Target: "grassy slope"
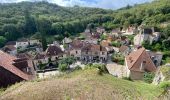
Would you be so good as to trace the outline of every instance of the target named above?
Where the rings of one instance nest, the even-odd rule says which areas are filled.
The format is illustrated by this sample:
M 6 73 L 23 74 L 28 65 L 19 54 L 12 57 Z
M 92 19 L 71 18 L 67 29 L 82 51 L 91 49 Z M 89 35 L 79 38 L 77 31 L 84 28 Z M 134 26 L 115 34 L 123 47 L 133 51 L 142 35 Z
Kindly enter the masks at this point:
M 162 66 L 161 69 L 162 72 L 165 77 L 165 80 L 168 81 L 169 80 L 170 82 L 170 67 Z
M 90 69 L 92 70 L 87 69 L 89 70 L 77 71 L 70 74 L 61 76 L 59 77 L 55 77 L 48 79 L 30 82 L 21 83 L 14 85 L 9 88 L 3 93 L 1 95 L 0 100 L 49 100 L 53 100 L 55 97 L 55 100 L 68 99 L 74 98 L 74 100 L 85 100 L 89 99 L 95 100 L 93 99 L 100 100 L 111 100 L 116 99 L 114 100 L 121 99 L 143 99 L 157 99 L 157 97 L 164 91 L 160 87 L 152 85 L 147 84 L 142 82 L 133 82 L 125 80 L 114 78 L 113 76 L 106 74 L 102 76 L 99 76 L 96 69 Z

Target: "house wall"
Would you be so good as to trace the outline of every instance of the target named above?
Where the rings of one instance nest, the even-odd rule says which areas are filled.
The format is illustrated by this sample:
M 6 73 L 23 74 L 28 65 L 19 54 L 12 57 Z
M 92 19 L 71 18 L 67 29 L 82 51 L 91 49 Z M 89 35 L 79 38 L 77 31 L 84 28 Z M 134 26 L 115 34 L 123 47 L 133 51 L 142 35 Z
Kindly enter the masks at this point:
M 29 47 L 29 42 L 16 42 L 16 48 L 18 48 L 25 49 L 28 45 Z
M 100 58 L 102 58 L 106 60 L 107 60 L 107 52 L 101 51 L 100 54 Z
M 17 50 L 12 50 L 14 51 L 9 51 L 9 54 L 15 56 L 17 54 Z
M 40 63 L 40 61 L 43 65 L 44 64 L 48 63 L 48 58 L 44 58 L 46 59 L 42 59 L 34 60 L 33 62 L 35 67 L 37 68 L 37 67 Z
M 70 52 L 70 56 L 78 57 L 81 58 L 81 50 L 78 50 L 74 49 L 76 50 L 71 50 Z
M 144 73 L 142 72 L 130 71 L 130 78 L 133 80 L 143 80 L 144 76 Z
M 38 40 L 31 40 L 29 41 L 30 45 L 40 44 L 40 41 Z
M 1 67 L 0 68 L 0 87 L 6 87 L 15 83 L 18 82 L 22 81 L 23 79 L 19 77 L 5 69 Z

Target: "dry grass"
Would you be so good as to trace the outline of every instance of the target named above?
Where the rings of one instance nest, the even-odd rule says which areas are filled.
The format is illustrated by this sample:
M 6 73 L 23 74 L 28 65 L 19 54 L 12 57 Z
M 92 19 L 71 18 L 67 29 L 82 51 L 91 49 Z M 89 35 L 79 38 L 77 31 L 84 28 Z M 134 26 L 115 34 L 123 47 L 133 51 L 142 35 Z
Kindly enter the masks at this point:
M 0 100 L 68 100 L 72 99 L 77 100 L 114 100 L 135 99 L 133 100 L 142 99 L 157 99 L 157 98 L 163 91 L 163 89 L 159 88 L 159 87 L 140 82 L 132 82 L 125 80 L 115 78 L 110 75 L 106 74 L 102 76 L 98 75 L 96 69 L 88 69 L 86 70 L 73 72 L 73 73 L 65 75 L 58 77 L 48 78 L 50 79 L 41 80 L 30 82 L 24 82 L 14 85 L 9 88 L 1 95 Z

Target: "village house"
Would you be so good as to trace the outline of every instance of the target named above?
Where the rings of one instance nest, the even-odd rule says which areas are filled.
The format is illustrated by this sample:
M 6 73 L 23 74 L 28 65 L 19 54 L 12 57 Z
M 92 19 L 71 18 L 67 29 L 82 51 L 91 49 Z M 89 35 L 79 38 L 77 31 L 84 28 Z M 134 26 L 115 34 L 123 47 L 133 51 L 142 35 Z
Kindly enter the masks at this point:
M 142 47 L 140 48 L 139 48 L 135 51 L 131 52 L 130 54 L 125 57 L 125 62 L 127 70 L 127 74 L 131 79 L 136 80 L 143 80 L 144 74 L 146 72 L 154 72 L 152 73 L 156 72 L 158 66 L 157 65 L 153 60 L 151 55 L 145 50 L 146 49 Z
M 125 30 L 123 30 L 121 31 L 123 35 L 133 35 L 138 33 L 138 29 L 134 26 L 130 26 Z
M 31 46 L 37 45 L 41 45 L 41 42 L 37 39 L 30 39 L 29 41 L 29 45 L 33 45 Z
M 154 28 L 143 28 L 145 29 L 141 29 L 140 33 L 135 36 L 134 39 L 134 45 L 143 45 L 141 44 L 145 41 L 148 41 L 151 45 L 154 41 L 157 42 L 160 38 L 160 34 L 161 36 L 160 32 L 156 32 Z
M 116 38 L 120 38 L 122 36 L 122 32 L 118 29 L 113 29 L 111 32 L 112 35 Z
M 57 61 L 57 60 L 62 58 L 64 53 L 59 46 L 53 45 L 49 45 L 49 46 L 46 50 L 45 52 L 39 53 L 36 54 L 33 60 L 34 65 L 37 70 L 38 68 L 37 67 L 41 64 L 48 64 L 46 63 Z
M 125 56 L 129 54 L 131 50 L 130 49 L 128 46 L 122 45 L 119 49 L 119 53 L 120 53 Z
M 103 62 L 107 61 L 107 52 L 106 48 L 99 45 L 93 44 L 88 44 L 82 48 L 82 57 L 81 57 L 83 61 L 89 62 L 93 62 L 98 61 Z
M 73 40 L 73 41 L 69 46 L 69 52 L 70 56 L 72 56 L 76 58 L 77 60 L 81 60 L 81 51 L 83 47 L 84 47 L 86 43 L 80 40 Z
M 106 40 L 102 40 L 100 43 L 101 46 L 106 48 L 107 52 L 109 53 L 114 51 L 113 46 L 111 46 L 111 44 Z
M 16 41 L 9 41 L 11 42 L 7 42 L 6 44 L 2 49 L 3 51 L 11 55 L 15 56 L 17 53 L 17 48 L 15 47 L 16 43 Z
M 98 27 L 96 28 L 96 32 L 97 32 L 101 34 L 103 34 L 105 32 L 105 28 L 103 27 Z
M 18 82 L 25 80 L 30 80 L 34 79 L 35 75 L 34 67 L 33 66 L 31 61 L 27 59 L 23 58 L 24 59 L 17 58 L 2 51 L 0 51 L 0 56 L 1 54 L 0 61 L 0 77 L 1 75 L 0 82 L 0 87 L 7 87 L 7 86 L 15 83 Z
M 90 37 L 92 38 L 87 38 L 83 41 L 86 43 L 94 44 L 98 44 L 98 39 L 96 38 Z
M 62 42 L 64 43 L 62 44 L 66 47 L 64 48 L 68 48 L 70 43 L 72 42 L 72 39 L 65 37 Z
M 17 42 L 16 40 L 16 46 L 14 46 L 18 49 L 24 49 L 28 47 L 29 45 L 29 40 L 24 38 L 21 39 L 20 38 Z

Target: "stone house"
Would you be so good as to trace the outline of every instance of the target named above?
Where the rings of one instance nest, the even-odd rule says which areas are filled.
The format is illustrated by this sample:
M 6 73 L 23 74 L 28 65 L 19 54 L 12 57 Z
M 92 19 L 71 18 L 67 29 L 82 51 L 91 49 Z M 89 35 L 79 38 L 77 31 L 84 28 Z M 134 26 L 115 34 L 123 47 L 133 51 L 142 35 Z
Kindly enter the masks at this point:
M 104 62 L 102 61 L 107 61 L 107 52 L 106 48 L 99 45 L 93 44 L 89 44 L 87 45 L 82 48 L 82 56 L 81 54 L 82 58 L 81 56 L 82 61 L 91 62 L 99 61 Z
M 20 38 L 17 42 L 16 40 L 16 46 L 15 47 L 20 49 L 24 49 L 28 47 L 29 45 L 29 40 L 24 38 L 21 39 Z
M 83 41 L 86 43 L 94 44 L 98 44 L 98 39 L 96 38 L 90 37 L 92 38 L 87 38 Z
M 144 28 L 146 29 L 142 29 L 139 34 L 137 34 L 134 38 L 134 45 L 143 45 L 141 44 L 145 41 L 148 41 L 151 45 L 154 41 L 157 42 L 160 38 L 160 32 L 155 32 L 154 28 Z
M 2 51 L 0 51 L 0 77 L 1 75 L 0 82 L 0 87 L 6 87 L 12 84 L 16 84 L 14 83 L 19 82 L 25 80 L 25 81 L 34 79 L 35 75 L 35 71 L 31 61 L 27 59 L 22 58 L 24 59 L 17 58 L 6 53 Z
M 137 28 L 133 26 L 129 26 L 124 32 L 123 30 L 123 35 L 133 35 L 137 33 L 138 33 L 138 29 Z
M 130 48 L 128 46 L 122 45 L 119 49 L 119 53 L 120 53 L 125 56 L 126 54 L 127 56 L 130 52 Z
M 37 53 L 33 59 L 33 62 L 36 69 L 37 69 L 37 65 L 38 66 L 41 64 L 48 64 L 46 63 L 57 61 L 57 60 L 62 58 L 64 53 L 61 49 L 60 47 L 54 45 L 50 45 L 46 50 L 45 52 L 41 53 Z
M 96 29 L 96 33 L 97 32 L 101 34 L 105 32 L 105 28 L 103 27 L 97 27 Z
M 137 50 L 132 52 L 128 55 L 125 58 L 125 62 L 127 70 L 127 77 L 128 75 L 131 79 L 136 80 L 143 80 L 144 74 L 146 72 L 151 72 L 155 73 L 157 69 L 158 66 L 156 66 L 151 58 L 151 57 L 147 51 L 146 52 L 145 48 L 140 48 Z
M 15 56 L 17 53 L 17 48 L 15 47 L 16 43 L 16 41 L 9 41 L 11 42 L 7 42 L 6 44 L 2 49 L 3 51 L 11 55 Z
M 29 41 L 29 45 L 41 45 L 41 42 L 39 40 L 35 39 L 30 39 Z
M 69 46 L 69 52 L 70 56 L 72 56 L 76 58 L 77 60 L 81 60 L 81 54 L 82 52 L 81 51 L 83 47 L 84 47 L 86 43 L 80 40 L 73 40 L 73 41 Z
M 122 36 L 122 32 L 118 29 L 113 29 L 111 32 L 112 35 L 116 38 L 120 38 Z
M 72 39 L 65 37 L 62 42 L 63 42 L 63 45 L 65 45 L 65 48 L 68 48 L 69 45 L 72 41 Z

